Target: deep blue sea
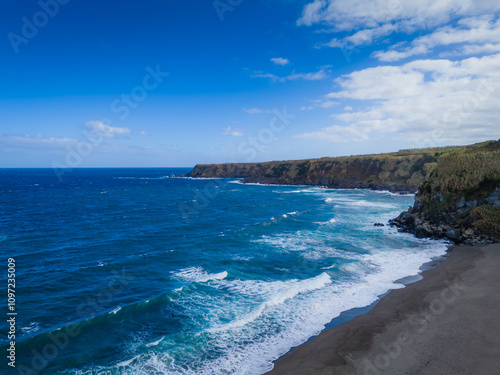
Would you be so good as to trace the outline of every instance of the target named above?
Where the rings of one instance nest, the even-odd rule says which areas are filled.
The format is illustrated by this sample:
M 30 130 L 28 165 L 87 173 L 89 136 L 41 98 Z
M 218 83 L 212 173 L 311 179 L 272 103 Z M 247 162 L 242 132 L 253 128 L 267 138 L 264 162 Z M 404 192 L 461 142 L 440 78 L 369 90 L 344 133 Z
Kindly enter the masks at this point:
M 189 169 L 78 169 L 64 174 L 61 182 L 51 169 L 0 169 L 0 240 L 2 285 L 7 286 L 7 258 L 16 258 L 16 335 L 17 369 L 30 374 L 261 374 L 272 368 L 272 361 L 319 332 L 344 310 L 370 305 L 389 290 L 404 287 L 398 280 L 406 276 L 419 274 L 420 265 L 445 254 L 447 243 L 413 238 L 390 227 L 373 227 L 376 222 L 385 223 L 413 203 L 413 196 L 362 190 L 332 190 L 311 187 L 244 185 L 237 180 L 173 178 L 168 176 L 184 173 Z M 2 318 L 0 343 L 3 354 L 8 340 L 6 319 Z

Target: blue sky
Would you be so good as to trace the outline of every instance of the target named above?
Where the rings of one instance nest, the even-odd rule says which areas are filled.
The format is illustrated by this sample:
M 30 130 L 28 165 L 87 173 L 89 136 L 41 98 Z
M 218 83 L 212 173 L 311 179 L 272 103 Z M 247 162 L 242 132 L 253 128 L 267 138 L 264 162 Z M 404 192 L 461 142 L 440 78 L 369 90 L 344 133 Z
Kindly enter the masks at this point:
M 500 51 L 500 3 L 488 0 L 423 0 L 418 2 L 406 0 L 308 0 L 304 1 L 274 0 L 121 1 L 40 0 L 7 3 L 0 17 L 0 167 L 155 167 L 192 166 L 198 163 L 247 162 L 386 152 L 406 148 L 464 144 L 500 137 L 499 115 Z

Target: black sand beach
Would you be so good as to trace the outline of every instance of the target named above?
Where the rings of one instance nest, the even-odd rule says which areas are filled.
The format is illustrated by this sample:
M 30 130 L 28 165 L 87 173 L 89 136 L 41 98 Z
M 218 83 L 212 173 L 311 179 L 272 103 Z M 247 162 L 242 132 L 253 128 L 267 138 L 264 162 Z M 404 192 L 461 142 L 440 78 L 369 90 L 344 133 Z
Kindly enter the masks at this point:
M 462 374 L 487 375 L 500 374 L 500 322 L 499 318 L 500 304 L 500 244 L 484 246 L 457 246 L 447 259 L 434 268 L 423 272 L 423 279 L 404 288 L 391 291 L 369 312 L 330 330 L 326 330 L 309 342 L 300 346 L 278 360 L 269 375 L 306 375 L 310 374 L 333 375 L 356 374 L 368 375 L 389 374 L 416 374 L 421 375 Z

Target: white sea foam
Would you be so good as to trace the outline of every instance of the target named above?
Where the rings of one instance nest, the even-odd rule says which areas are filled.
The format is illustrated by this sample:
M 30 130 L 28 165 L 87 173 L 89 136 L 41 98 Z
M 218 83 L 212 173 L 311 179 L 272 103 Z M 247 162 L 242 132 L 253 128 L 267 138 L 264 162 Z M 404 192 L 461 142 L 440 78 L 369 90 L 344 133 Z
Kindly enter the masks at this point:
M 325 203 L 333 203 L 342 205 L 346 205 L 352 207 L 362 207 L 364 208 L 368 207 L 381 208 L 391 208 L 393 209 L 398 207 L 397 205 L 389 203 L 381 202 L 376 202 L 378 201 L 373 202 L 361 199 L 356 199 L 350 198 L 343 196 L 339 196 L 337 197 L 329 197 L 325 198 Z
M 30 334 L 36 332 L 40 329 L 39 323 L 37 322 L 30 322 L 30 324 L 28 326 L 22 327 L 20 329 L 23 334 Z
M 163 336 L 162 338 L 158 340 L 148 344 L 146 344 L 146 347 L 149 347 L 147 348 L 151 347 L 156 346 L 163 340 Z
M 443 254 L 446 248 L 444 243 L 430 241 L 423 246 L 391 251 L 374 248 L 367 254 L 361 255 L 358 261 L 350 264 L 354 267 L 348 273 L 356 273 L 356 280 L 335 281 L 326 273 L 301 281 L 296 280 L 265 282 L 261 280 L 219 280 L 214 283 L 218 288 L 223 288 L 250 297 L 258 303 L 239 311 L 233 320 L 227 324 L 215 324 L 208 328 L 203 335 L 205 342 L 203 351 L 216 346 L 219 355 L 214 359 L 208 359 L 193 354 L 187 361 L 181 363 L 176 360 L 175 351 L 152 352 L 129 364 L 121 370 L 123 374 L 145 375 L 151 373 L 165 373 L 179 375 L 214 375 L 224 373 L 255 375 L 269 371 L 272 367 L 272 361 L 284 354 L 291 348 L 304 342 L 311 336 L 319 333 L 330 320 L 346 310 L 369 305 L 390 289 L 398 288 L 403 286 L 394 282 L 404 276 L 418 273 L 420 265 L 435 256 Z M 182 353 L 196 348 L 188 345 L 182 348 Z M 222 310 L 207 317 L 221 314 Z M 215 306 L 219 309 L 224 308 L 220 304 Z
M 206 272 L 202 267 L 188 267 L 190 268 L 183 269 L 177 272 L 173 273 L 174 277 L 187 281 L 202 283 L 207 282 L 213 280 L 220 280 L 225 279 L 228 275 L 227 271 L 225 271 L 218 273 L 211 274 Z
M 320 269 L 324 270 L 327 270 L 335 268 L 337 266 L 335 263 L 334 265 L 327 267 L 323 267 Z
M 116 308 L 109 313 L 109 314 L 113 314 L 115 315 L 122 309 L 120 306 Z
M 132 359 L 121 362 L 116 365 L 118 367 L 126 367 L 130 365 L 132 363 L 141 356 L 136 356 L 132 358 Z
M 337 219 L 333 218 L 325 222 L 315 222 L 315 224 L 325 225 L 329 224 L 333 224 L 337 222 Z
M 320 276 L 300 281 L 297 280 L 269 282 L 251 281 L 244 281 L 236 280 L 231 283 L 229 289 L 238 290 L 248 295 L 248 293 L 255 294 L 255 293 L 265 297 L 265 301 L 258 306 L 250 313 L 237 320 L 222 326 L 208 329 L 209 332 L 216 332 L 223 331 L 240 327 L 253 322 L 259 318 L 266 309 L 275 307 L 282 304 L 286 301 L 295 297 L 300 294 L 320 289 L 326 285 L 332 283 L 330 276 L 323 272 Z
M 298 193 L 316 193 L 320 190 L 318 189 L 311 188 L 307 188 L 305 189 L 300 189 L 288 191 L 281 191 L 281 193 L 289 194 Z

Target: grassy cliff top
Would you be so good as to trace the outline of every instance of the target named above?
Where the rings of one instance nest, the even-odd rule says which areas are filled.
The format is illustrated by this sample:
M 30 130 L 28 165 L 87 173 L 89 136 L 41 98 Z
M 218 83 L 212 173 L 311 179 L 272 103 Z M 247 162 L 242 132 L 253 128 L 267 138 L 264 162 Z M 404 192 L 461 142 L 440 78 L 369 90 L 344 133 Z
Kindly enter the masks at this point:
M 345 156 L 333 157 L 326 157 L 311 159 L 285 160 L 268 161 L 268 162 L 229 163 L 217 164 L 198 164 L 198 166 L 229 165 L 261 165 L 283 163 L 323 162 L 326 161 L 342 161 L 360 159 L 375 159 L 379 160 L 386 159 L 399 159 L 403 158 L 428 156 L 437 157 L 453 152 L 466 152 L 467 150 L 482 149 L 487 149 L 490 145 L 495 143 L 495 141 L 488 141 L 465 146 L 452 146 L 428 148 L 401 150 L 397 152 L 376 154 L 369 154 Z
M 388 190 L 402 192 L 415 192 L 429 177 L 440 163 L 449 155 L 477 155 L 473 157 L 467 156 L 473 159 L 478 155 L 498 149 L 498 142 L 489 141 L 467 146 L 456 146 L 424 149 L 402 150 L 392 153 L 375 154 L 339 157 L 329 157 L 288 161 L 278 161 L 250 163 L 199 164 L 187 175 L 193 177 L 199 177 L 244 178 L 246 182 L 254 182 L 276 184 L 316 185 L 334 188 L 366 188 L 378 190 Z M 440 170 L 445 174 L 449 173 L 443 166 Z M 469 168 L 478 169 L 471 164 Z M 449 161 L 457 156 L 450 156 Z M 493 157 L 493 163 L 497 160 Z
M 449 204 L 453 199 L 463 197 L 467 200 L 479 199 L 483 199 L 491 193 L 495 188 L 500 187 L 500 141 L 490 141 L 462 150 L 454 150 L 441 157 L 436 167 L 429 177 L 424 183 L 419 191 L 419 195 L 424 200 L 429 200 L 434 199 L 438 196 L 441 201 L 448 201 Z

